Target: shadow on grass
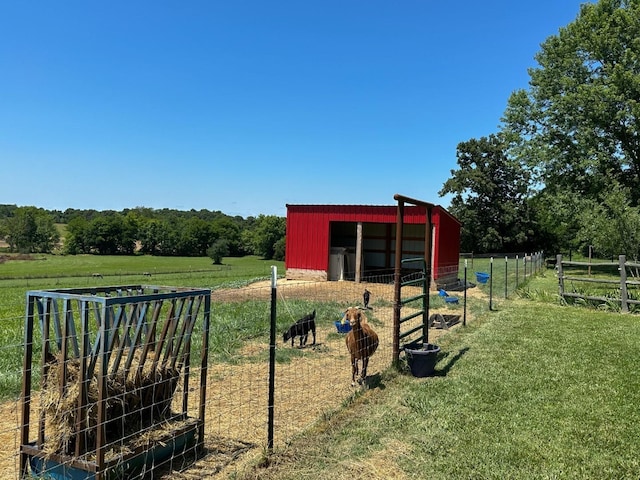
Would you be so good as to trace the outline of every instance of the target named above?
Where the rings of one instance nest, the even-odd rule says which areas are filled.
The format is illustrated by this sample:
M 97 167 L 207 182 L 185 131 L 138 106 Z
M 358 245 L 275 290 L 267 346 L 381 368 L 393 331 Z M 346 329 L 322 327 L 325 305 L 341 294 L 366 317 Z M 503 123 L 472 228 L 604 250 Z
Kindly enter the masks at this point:
M 441 377 L 445 377 L 454 365 L 469 349 L 469 347 L 465 347 L 458 352 L 455 356 L 451 357 L 443 367 L 435 369 L 432 376 Z M 447 358 L 450 354 L 448 352 L 443 355 L 443 357 L 441 361 Z
M 377 373 L 373 375 L 368 375 L 366 379 L 366 389 L 373 389 L 378 388 L 376 389 L 384 390 L 386 387 L 382 380 L 382 375 L 379 373 Z

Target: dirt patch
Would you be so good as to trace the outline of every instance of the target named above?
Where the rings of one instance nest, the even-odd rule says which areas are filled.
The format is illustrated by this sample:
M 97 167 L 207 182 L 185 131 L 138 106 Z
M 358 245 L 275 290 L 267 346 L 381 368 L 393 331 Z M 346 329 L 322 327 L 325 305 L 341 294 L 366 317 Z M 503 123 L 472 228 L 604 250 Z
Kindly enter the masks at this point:
M 17 402 L 6 402 L 0 405 L 0 478 L 5 479 L 18 478 L 19 464 L 19 454 L 20 434 L 19 430 L 20 420 L 19 406 Z

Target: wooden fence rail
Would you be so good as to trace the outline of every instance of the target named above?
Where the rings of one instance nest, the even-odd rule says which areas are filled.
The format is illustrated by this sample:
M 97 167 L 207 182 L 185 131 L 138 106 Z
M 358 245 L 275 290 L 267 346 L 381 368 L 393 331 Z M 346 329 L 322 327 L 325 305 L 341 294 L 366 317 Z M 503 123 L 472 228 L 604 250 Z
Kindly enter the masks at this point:
M 630 268 L 640 269 L 640 263 L 630 262 L 626 262 L 626 255 L 620 255 L 617 269 L 619 273 L 619 279 L 609 279 L 571 276 L 565 275 L 564 267 L 583 267 L 588 269 L 590 276 L 591 272 L 591 268 L 616 266 L 610 262 L 580 262 L 564 261 L 561 254 L 556 256 L 556 268 L 558 277 L 559 289 L 559 293 L 562 298 L 579 298 L 592 301 L 611 302 L 611 301 L 620 303 L 622 313 L 629 313 L 629 305 L 640 305 L 640 300 L 629 299 L 628 286 L 640 286 L 640 281 L 632 280 L 628 280 L 627 275 L 627 269 Z M 573 292 L 568 292 L 565 287 L 565 281 L 576 282 L 606 284 L 619 286 L 619 297 L 590 295 Z

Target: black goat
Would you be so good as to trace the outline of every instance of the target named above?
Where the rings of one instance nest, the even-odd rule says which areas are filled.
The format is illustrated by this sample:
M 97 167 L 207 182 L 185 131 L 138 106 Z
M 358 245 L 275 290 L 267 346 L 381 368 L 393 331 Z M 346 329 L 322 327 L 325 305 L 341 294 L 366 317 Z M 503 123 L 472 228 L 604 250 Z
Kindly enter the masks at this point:
M 290 339 L 292 348 L 294 345 L 294 339 L 296 336 L 300 336 L 300 347 L 306 345 L 309 331 L 311 331 L 313 335 L 313 346 L 316 342 L 316 323 L 315 325 L 316 309 L 310 314 L 306 315 L 290 326 L 288 330 L 283 333 L 283 341 L 286 342 Z
M 369 309 L 369 304 L 371 292 L 370 292 L 366 289 L 365 288 L 363 295 L 363 301 L 364 307 L 365 309 Z

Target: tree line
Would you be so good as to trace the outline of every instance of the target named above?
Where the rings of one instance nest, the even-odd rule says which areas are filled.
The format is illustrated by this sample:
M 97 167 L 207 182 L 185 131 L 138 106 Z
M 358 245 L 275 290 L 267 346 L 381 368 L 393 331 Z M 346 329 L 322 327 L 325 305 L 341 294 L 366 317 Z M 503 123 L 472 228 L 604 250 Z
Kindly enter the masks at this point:
M 219 211 L 198 210 L 183 211 L 166 209 L 158 210 L 142 207 L 120 211 L 101 211 L 68 209 L 64 211 L 50 211 L 32 206 L 0 205 L 0 236 L 8 245 L 9 251 L 25 253 L 51 253 L 58 250 L 67 254 L 130 255 L 137 253 L 165 256 L 209 256 L 218 264 L 224 256 L 258 255 L 266 259 L 284 260 L 286 218 L 266 215 L 245 218 L 228 216 Z M 65 225 L 63 236 L 56 224 Z
M 462 142 L 457 146 L 457 165 L 439 193 L 452 195 L 450 211 L 462 221 L 462 250 L 480 252 L 511 252 L 538 249 L 551 253 L 574 251 L 586 252 L 590 245 L 601 257 L 624 255 L 637 260 L 640 255 L 640 40 L 640 0 L 601 0 L 582 4 L 575 20 L 544 41 L 535 57 L 537 65 L 529 70 L 529 87 L 512 92 L 496 133 Z

